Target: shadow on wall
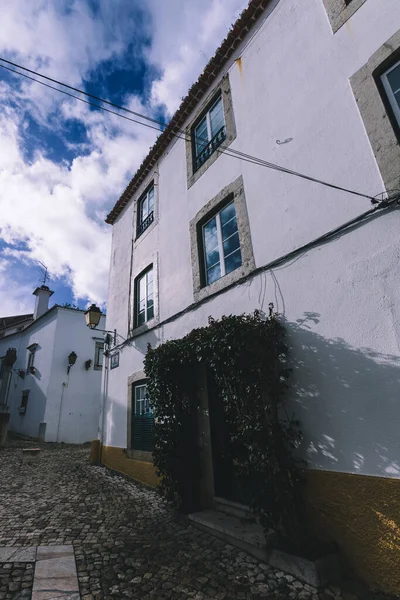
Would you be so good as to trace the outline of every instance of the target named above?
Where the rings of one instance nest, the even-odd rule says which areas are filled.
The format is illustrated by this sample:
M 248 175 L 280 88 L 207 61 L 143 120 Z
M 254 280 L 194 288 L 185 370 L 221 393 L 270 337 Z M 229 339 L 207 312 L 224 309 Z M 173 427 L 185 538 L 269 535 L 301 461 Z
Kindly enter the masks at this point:
M 299 451 L 312 468 L 397 478 L 400 478 L 400 438 L 399 434 L 400 416 L 400 357 L 378 353 L 368 348 L 354 348 L 341 339 L 327 339 L 311 330 L 311 325 L 319 323 L 319 313 L 305 313 L 304 318 L 295 323 L 285 322 L 293 370 L 289 394 L 296 396 L 289 405 L 300 420 L 304 436 Z

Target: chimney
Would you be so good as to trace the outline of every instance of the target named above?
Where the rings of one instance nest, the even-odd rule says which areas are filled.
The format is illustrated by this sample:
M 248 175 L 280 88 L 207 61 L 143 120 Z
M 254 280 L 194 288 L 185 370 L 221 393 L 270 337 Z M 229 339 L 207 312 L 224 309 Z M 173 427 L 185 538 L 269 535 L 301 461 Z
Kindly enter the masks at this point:
M 33 293 L 36 297 L 35 309 L 34 310 L 33 319 L 35 320 L 44 314 L 48 309 L 49 299 L 54 292 L 50 290 L 48 286 L 42 285 L 41 287 L 37 288 Z

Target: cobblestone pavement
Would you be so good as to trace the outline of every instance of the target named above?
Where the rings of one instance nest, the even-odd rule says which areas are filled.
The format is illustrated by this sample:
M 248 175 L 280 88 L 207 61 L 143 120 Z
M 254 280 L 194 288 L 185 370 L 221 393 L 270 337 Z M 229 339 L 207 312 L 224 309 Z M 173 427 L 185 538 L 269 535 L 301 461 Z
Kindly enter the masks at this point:
M 21 448 L 38 445 L 30 442 L 11 441 L 8 447 L 0 451 L 0 546 L 25 546 L 73 544 L 82 600 L 115 600 L 128 598 L 145 599 L 245 600 L 254 598 L 314 600 L 355 600 L 369 597 L 369 593 L 358 595 L 335 588 L 319 591 L 267 566 L 224 542 L 198 530 L 184 516 L 177 513 L 154 492 L 138 486 L 99 467 L 89 466 L 89 448 L 50 444 L 42 447 L 39 460 L 32 464 L 21 464 Z M 30 598 L 32 564 L 0 564 L 0 599 Z
M 0 600 L 18 599 L 20 598 L 26 600 L 31 597 L 33 583 L 34 563 L 10 563 L 0 563 Z

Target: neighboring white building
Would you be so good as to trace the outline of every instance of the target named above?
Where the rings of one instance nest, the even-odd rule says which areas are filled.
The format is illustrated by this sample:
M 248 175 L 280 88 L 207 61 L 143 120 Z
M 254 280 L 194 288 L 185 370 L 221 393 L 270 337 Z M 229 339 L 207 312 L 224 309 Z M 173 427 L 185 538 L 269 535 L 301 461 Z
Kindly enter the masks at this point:
M 208 316 L 268 310 L 270 300 L 285 319 L 295 367 L 292 382 L 292 405 L 305 436 L 300 452 L 307 459 L 310 503 L 359 574 L 373 584 L 400 594 L 400 310 L 399 211 L 379 208 L 373 218 L 367 218 L 328 241 L 287 257 L 290 253 L 373 208 L 369 198 L 400 189 L 400 1 L 393 0 L 252 0 L 144 161 L 107 219 L 114 226 L 107 312 L 107 329 L 115 329 L 130 342 L 119 349 L 119 367 L 109 370 L 102 457 L 106 464 L 150 484 L 156 482 L 150 456 L 131 439 L 132 420 L 137 406 L 143 406 L 145 380 L 143 361 L 148 342 L 154 346 L 206 325 Z M 239 151 L 368 196 L 360 196 L 300 178 L 228 154 L 230 150 Z M 186 131 L 186 140 L 175 136 L 178 131 Z
M 34 437 L 49 442 L 84 443 L 97 437 L 101 400 L 101 377 L 104 341 L 101 333 L 89 330 L 85 324 L 84 311 L 55 305 L 49 309 L 48 302 L 52 293 L 46 285 L 35 290 L 36 302 L 34 314 L 0 319 L 4 326 L 0 331 L 0 365 L 9 348 L 15 348 L 17 356 L 8 384 L 8 394 L 7 403 L 10 414 L 9 430 L 21 434 Z M 76 354 L 76 363 L 69 366 L 71 352 Z M 99 327 L 104 329 L 105 317 L 101 316 Z M 0 386 L 4 375 L 4 367 L 0 372 Z

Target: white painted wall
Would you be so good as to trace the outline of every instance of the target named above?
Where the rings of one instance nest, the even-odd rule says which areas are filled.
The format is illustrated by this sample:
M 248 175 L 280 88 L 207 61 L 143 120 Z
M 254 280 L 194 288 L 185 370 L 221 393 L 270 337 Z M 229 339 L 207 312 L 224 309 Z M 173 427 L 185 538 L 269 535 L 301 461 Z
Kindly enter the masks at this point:
M 39 423 L 46 422 L 46 433 L 45 440 L 50 442 L 81 443 L 89 441 L 97 437 L 98 424 L 101 400 L 101 370 L 94 370 L 95 350 L 95 338 L 102 340 L 102 334 L 86 328 L 83 311 L 58 307 L 51 310 L 25 331 L 0 340 L 0 356 L 4 355 L 9 347 L 15 347 L 17 351 L 17 360 L 14 367 L 8 402 L 10 409 L 10 430 L 27 436 L 38 437 Z M 26 373 L 29 351 L 25 348 L 34 343 L 38 344 L 34 362 L 36 374 L 25 374 L 25 379 L 20 378 L 15 371 L 22 369 Z M 23 416 L 17 410 L 21 404 L 22 394 L 26 390 L 30 390 L 27 411 Z M 78 357 L 76 363 L 67 375 L 68 357 L 71 351 L 75 351 Z M 86 370 L 84 364 L 87 359 L 93 360 L 90 369 Z M 101 317 L 99 329 L 104 329 L 105 317 Z M 61 407 L 61 395 L 63 400 Z
M 95 330 L 91 330 L 86 326 L 83 312 L 59 307 L 54 348 L 52 360 L 51 377 L 48 392 L 48 399 L 45 416 L 46 426 L 46 441 L 61 441 L 67 443 L 84 443 L 96 438 L 97 434 L 101 400 L 101 371 L 94 369 L 95 359 L 95 342 L 102 340 L 103 335 Z M 77 355 L 77 361 L 68 374 L 68 356 L 73 350 Z M 105 329 L 105 317 L 101 317 L 98 329 Z M 88 371 L 85 367 L 85 361 L 92 359 L 92 365 Z
M 337 240 L 317 248 L 284 265 L 222 295 L 169 324 L 140 337 L 121 352 L 120 367 L 109 372 L 106 444 L 125 448 L 127 423 L 127 377 L 141 368 L 148 341 L 153 344 L 178 337 L 207 322 L 207 317 L 266 308 L 272 300 L 286 322 L 295 365 L 291 403 L 301 422 L 304 435 L 301 452 L 312 468 L 400 478 L 399 398 L 400 364 L 399 214 L 395 212 L 380 217 Z M 281 0 L 272 15 L 237 50 L 242 59 L 241 70 L 233 59 L 228 65 L 237 135 L 232 147 L 342 186 L 373 195 L 385 190 L 348 80 L 400 26 L 400 3 L 396 0 L 368 0 L 334 36 L 321 0 Z M 106 328 L 128 335 L 129 284 L 154 252 L 159 255 L 159 301 L 161 322 L 193 302 L 189 223 L 202 206 L 239 175 L 243 176 L 256 267 L 260 267 L 369 209 L 369 201 L 222 155 L 188 191 L 184 141 L 177 140 L 159 162 L 159 223 L 135 244 L 131 276 L 131 248 L 133 232 L 133 201 L 124 211 L 113 227 L 113 244 Z M 276 143 L 289 138 L 293 140 L 285 144 Z
M 17 349 L 17 360 L 14 366 L 8 401 L 10 408 L 10 430 L 28 436 L 37 437 L 40 423 L 44 421 L 46 402 L 51 375 L 51 367 L 57 321 L 57 310 L 53 309 L 25 331 L 7 337 L 0 340 L 0 356 L 4 354 L 10 346 Z M 35 354 L 34 365 L 36 369 L 36 375 L 27 374 L 29 352 L 26 348 L 34 343 L 38 344 Z M 29 389 L 29 396 L 26 414 L 20 414 L 17 408 L 21 405 L 22 393 Z M 26 374 L 23 379 L 14 371 L 23 370 Z

